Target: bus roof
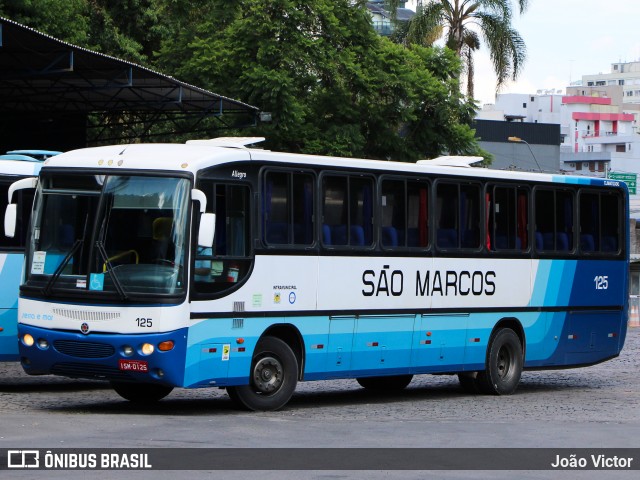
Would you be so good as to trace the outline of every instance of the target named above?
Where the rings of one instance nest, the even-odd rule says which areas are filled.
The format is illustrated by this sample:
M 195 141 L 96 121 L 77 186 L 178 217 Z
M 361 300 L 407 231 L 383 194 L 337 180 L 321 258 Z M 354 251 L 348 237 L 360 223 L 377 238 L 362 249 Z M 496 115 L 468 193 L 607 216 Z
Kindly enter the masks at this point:
M 23 149 L 17 150 L 8 151 L 7 154 L 27 156 L 38 161 L 44 160 L 50 157 L 61 154 L 61 151 L 48 150 L 34 149 Z
M 42 165 L 44 159 L 62 152 L 38 150 L 12 150 L 0 156 L 0 175 L 28 176 L 37 175 Z M 46 156 L 41 152 L 47 152 Z
M 230 162 L 257 161 L 268 163 L 281 163 L 312 167 L 338 168 L 351 167 L 363 171 L 380 171 L 389 172 L 446 175 L 541 182 L 549 182 L 586 185 L 603 185 L 625 187 L 624 182 L 584 176 L 570 176 L 559 174 L 487 169 L 488 168 L 468 168 L 470 163 L 478 162 L 479 157 L 440 157 L 431 161 L 422 159 L 416 163 L 411 163 L 377 160 L 333 157 L 276 152 L 262 149 L 248 148 L 241 141 L 257 139 L 231 138 L 212 141 L 193 141 L 186 144 L 138 144 L 95 147 L 75 150 L 46 159 L 44 168 L 65 167 L 116 170 L 146 170 L 190 172 L 196 176 L 201 169 Z

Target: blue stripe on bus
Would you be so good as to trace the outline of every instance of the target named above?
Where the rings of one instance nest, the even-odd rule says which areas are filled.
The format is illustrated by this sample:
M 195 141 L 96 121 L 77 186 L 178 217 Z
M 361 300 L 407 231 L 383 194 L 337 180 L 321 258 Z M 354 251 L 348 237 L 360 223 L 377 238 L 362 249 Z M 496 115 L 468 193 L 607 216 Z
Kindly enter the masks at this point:
M 218 318 L 201 321 L 189 328 L 166 333 L 144 336 L 144 341 L 156 344 L 169 338 L 177 342 L 174 350 L 145 357 L 137 354 L 128 359 L 148 361 L 150 370 L 163 369 L 164 375 L 161 380 L 147 373 L 131 372 L 128 377 L 140 381 L 154 381 L 191 388 L 248 384 L 253 351 L 259 339 L 272 324 L 289 324 L 298 330 L 304 340 L 305 359 L 304 380 L 314 380 L 367 376 L 474 371 L 483 369 L 489 337 L 498 319 L 507 317 L 516 318 L 522 325 L 526 339 L 526 368 L 545 368 L 594 363 L 618 354 L 624 339 L 620 330 L 622 311 L 606 312 L 585 310 L 574 312 L 516 312 L 510 314 L 480 313 L 465 315 L 405 315 L 368 318 L 342 318 L 330 320 L 325 316 L 294 317 L 275 322 L 273 318 L 246 318 L 242 328 L 234 328 L 234 318 Z M 106 343 L 115 346 L 115 355 L 101 359 L 76 358 L 56 352 L 51 346 L 46 356 L 36 347 L 21 347 L 22 356 L 28 357 L 30 362 L 24 369 L 30 373 L 48 373 L 58 364 L 86 365 L 100 372 L 105 367 L 118 377 L 118 360 L 125 357 L 120 353 L 123 345 L 138 346 L 142 337 L 134 335 L 110 334 L 92 334 L 85 336 L 79 333 L 59 332 L 20 325 L 21 334 L 30 333 L 37 339 L 46 338 L 52 346 L 56 340 Z

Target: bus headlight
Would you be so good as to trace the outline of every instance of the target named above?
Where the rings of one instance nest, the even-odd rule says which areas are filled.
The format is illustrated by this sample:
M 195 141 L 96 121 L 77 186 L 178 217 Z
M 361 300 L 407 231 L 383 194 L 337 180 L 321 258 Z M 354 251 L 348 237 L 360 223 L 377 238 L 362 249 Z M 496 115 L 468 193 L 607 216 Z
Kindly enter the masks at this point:
M 153 345 L 148 343 L 146 343 L 142 345 L 141 349 L 141 353 L 144 355 L 151 355 L 154 351 L 155 349 Z
M 128 357 L 132 355 L 133 355 L 134 351 L 133 347 L 129 346 L 130 345 L 125 345 L 122 349 L 122 351 L 123 355 Z
M 29 334 L 25 334 L 22 339 L 23 344 L 28 347 L 29 347 L 33 346 L 35 342 L 33 337 Z
M 49 348 L 48 340 L 41 338 L 39 339 L 38 340 L 38 347 L 43 350 L 45 350 Z

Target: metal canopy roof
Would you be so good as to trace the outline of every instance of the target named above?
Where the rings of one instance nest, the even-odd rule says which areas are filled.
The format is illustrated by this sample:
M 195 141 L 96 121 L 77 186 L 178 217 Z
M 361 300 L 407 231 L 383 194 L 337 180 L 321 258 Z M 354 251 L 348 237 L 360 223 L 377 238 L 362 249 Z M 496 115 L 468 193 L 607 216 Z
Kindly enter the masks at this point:
M 141 66 L 67 43 L 0 16 L 0 112 L 32 113 L 80 113 L 101 112 L 111 114 L 125 112 L 145 115 L 149 114 L 216 117 L 239 115 L 255 124 L 259 110 L 255 107 L 199 88 Z

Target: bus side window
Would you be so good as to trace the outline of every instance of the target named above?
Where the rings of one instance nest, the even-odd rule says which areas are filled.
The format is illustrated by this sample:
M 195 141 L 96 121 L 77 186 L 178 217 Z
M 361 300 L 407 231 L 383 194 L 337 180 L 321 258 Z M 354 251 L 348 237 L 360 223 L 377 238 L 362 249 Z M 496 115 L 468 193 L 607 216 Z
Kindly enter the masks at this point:
M 573 191 L 558 188 L 554 189 L 536 189 L 535 196 L 535 223 L 536 227 L 535 234 L 536 250 L 555 253 L 568 253 L 574 251 L 574 196 Z
M 436 186 L 437 216 L 436 223 L 437 227 L 436 238 L 436 243 L 439 248 L 451 248 L 476 249 L 481 246 L 480 235 L 481 228 L 480 219 L 481 203 L 479 185 L 466 183 L 460 184 L 447 183 L 441 182 Z
M 311 174 L 294 172 L 268 171 L 265 176 L 262 205 L 263 223 L 263 240 L 266 245 L 287 245 L 308 246 L 313 244 L 314 240 L 313 216 L 314 208 L 314 179 Z
M 620 248 L 620 203 L 618 194 L 581 190 L 579 200 L 579 245 L 581 253 L 586 254 L 598 253 L 617 254 Z
M 418 248 L 423 249 L 428 246 L 428 186 L 426 182 L 411 181 L 395 179 L 384 179 L 382 182 L 380 202 L 381 219 L 380 232 L 380 241 L 383 248 Z
M 525 189 L 514 186 L 495 186 L 487 190 L 486 196 L 487 218 L 487 248 L 494 251 L 511 250 L 526 251 L 528 247 L 528 194 Z
M 367 247 L 373 244 L 373 196 L 374 186 L 372 177 L 332 175 L 326 175 L 323 179 L 322 232 L 322 241 L 324 246 L 340 246 Z
M 251 253 L 250 228 L 251 220 L 250 197 L 250 188 L 246 185 L 236 183 L 232 184 L 203 182 L 198 186 L 207 196 L 207 210 L 216 214 L 216 227 L 213 248 L 205 248 L 195 247 L 194 274 L 195 288 L 196 292 L 216 294 L 223 292 L 244 279 L 250 270 L 252 258 Z

